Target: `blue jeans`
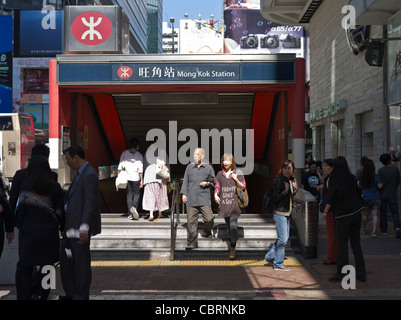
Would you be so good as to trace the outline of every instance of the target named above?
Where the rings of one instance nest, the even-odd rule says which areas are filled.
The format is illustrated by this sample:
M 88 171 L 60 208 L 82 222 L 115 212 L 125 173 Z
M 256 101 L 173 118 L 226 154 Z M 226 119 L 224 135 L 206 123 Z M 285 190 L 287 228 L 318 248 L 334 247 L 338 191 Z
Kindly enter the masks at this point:
M 290 216 L 285 216 L 273 213 L 273 218 L 276 225 L 277 239 L 270 250 L 265 254 L 265 260 L 269 261 L 273 261 L 273 267 L 277 268 L 282 266 L 284 261 L 285 249 L 287 242 L 289 238 L 290 224 Z
M 399 211 L 398 207 L 397 198 L 382 198 L 381 200 L 380 215 L 380 228 L 382 232 L 387 233 L 387 225 L 388 227 L 387 218 L 387 208 L 389 208 L 389 210 L 392 215 L 394 231 L 398 228 L 400 228 L 399 215 Z

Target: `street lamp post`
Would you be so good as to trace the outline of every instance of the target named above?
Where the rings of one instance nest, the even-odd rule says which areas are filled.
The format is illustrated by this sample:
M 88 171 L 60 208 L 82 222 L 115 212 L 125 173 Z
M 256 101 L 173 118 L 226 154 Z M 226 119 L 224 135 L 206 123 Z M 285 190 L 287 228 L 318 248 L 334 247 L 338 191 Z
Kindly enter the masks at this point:
M 172 53 L 174 54 L 175 49 L 174 46 L 174 24 L 175 20 L 172 16 L 170 19 L 170 23 L 172 24 Z

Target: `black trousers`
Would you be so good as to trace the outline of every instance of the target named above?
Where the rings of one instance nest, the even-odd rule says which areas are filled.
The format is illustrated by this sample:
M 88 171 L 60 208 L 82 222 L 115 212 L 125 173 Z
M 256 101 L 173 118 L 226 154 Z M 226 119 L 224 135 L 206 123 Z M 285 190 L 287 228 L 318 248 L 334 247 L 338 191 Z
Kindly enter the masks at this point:
M 141 193 L 140 185 L 140 181 L 128 181 L 126 192 L 127 203 L 128 211 L 129 213 L 130 208 L 133 207 L 139 210 L 139 204 Z
M 362 278 L 366 278 L 366 272 L 364 259 L 360 241 L 361 213 L 357 213 L 353 215 L 346 217 L 336 219 L 336 233 L 338 245 L 337 268 L 337 273 L 341 275 L 343 266 L 349 265 L 348 248 L 348 240 L 350 241 L 350 245 L 352 249 L 355 261 L 356 276 Z
M 3 221 L 0 220 L 0 257 L 1 259 L 3 249 L 4 247 L 4 242 L 5 236 L 4 225 Z
M 237 228 L 238 220 L 239 216 L 237 214 L 236 216 L 224 217 L 227 228 L 230 237 L 231 247 L 236 247 L 236 245 L 238 238 L 238 233 Z
M 50 289 L 43 289 L 42 284 L 42 280 L 46 274 L 42 274 L 42 270 L 44 266 L 24 266 L 18 261 L 16 268 L 16 273 L 15 277 L 16 281 L 17 300 L 31 300 L 33 293 L 42 300 L 47 300 L 50 293 Z
M 63 234 L 60 249 L 60 275 L 64 291 L 69 298 L 75 300 L 89 300 L 89 293 L 92 277 L 90 247 L 90 241 L 82 244 L 79 239 L 67 238 L 65 234 Z

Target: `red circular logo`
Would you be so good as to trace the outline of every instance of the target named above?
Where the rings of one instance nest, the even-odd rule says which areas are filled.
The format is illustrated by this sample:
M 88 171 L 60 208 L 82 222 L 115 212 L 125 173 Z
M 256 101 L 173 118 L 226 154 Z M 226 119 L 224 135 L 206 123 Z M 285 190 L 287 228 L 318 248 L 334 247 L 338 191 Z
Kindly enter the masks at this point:
M 122 67 L 118 68 L 117 73 L 118 77 L 122 79 L 128 79 L 132 77 L 133 73 L 133 69 L 127 66 L 120 66 Z
M 99 12 L 93 11 L 88 11 L 90 12 L 85 12 L 76 17 L 71 26 L 72 33 L 76 40 L 83 44 L 88 45 L 98 45 L 106 41 L 110 36 L 112 32 L 113 27 L 111 22 L 109 18 L 105 15 Z

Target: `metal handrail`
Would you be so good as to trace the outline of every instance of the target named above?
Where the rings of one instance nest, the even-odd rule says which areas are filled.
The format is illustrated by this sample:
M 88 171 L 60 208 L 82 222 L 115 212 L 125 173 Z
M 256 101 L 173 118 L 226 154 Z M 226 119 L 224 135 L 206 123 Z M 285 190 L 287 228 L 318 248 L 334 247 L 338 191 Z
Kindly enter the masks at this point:
M 179 181 L 175 181 L 174 184 L 173 194 L 172 197 L 171 214 L 170 218 L 171 222 L 171 241 L 170 256 L 170 260 L 173 261 L 174 260 L 175 248 L 176 237 L 177 229 L 178 224 L 180 223 L 179 218 L 179 188 L 180 184 Z M 177 216 L 177 218 L 174 217 Z

